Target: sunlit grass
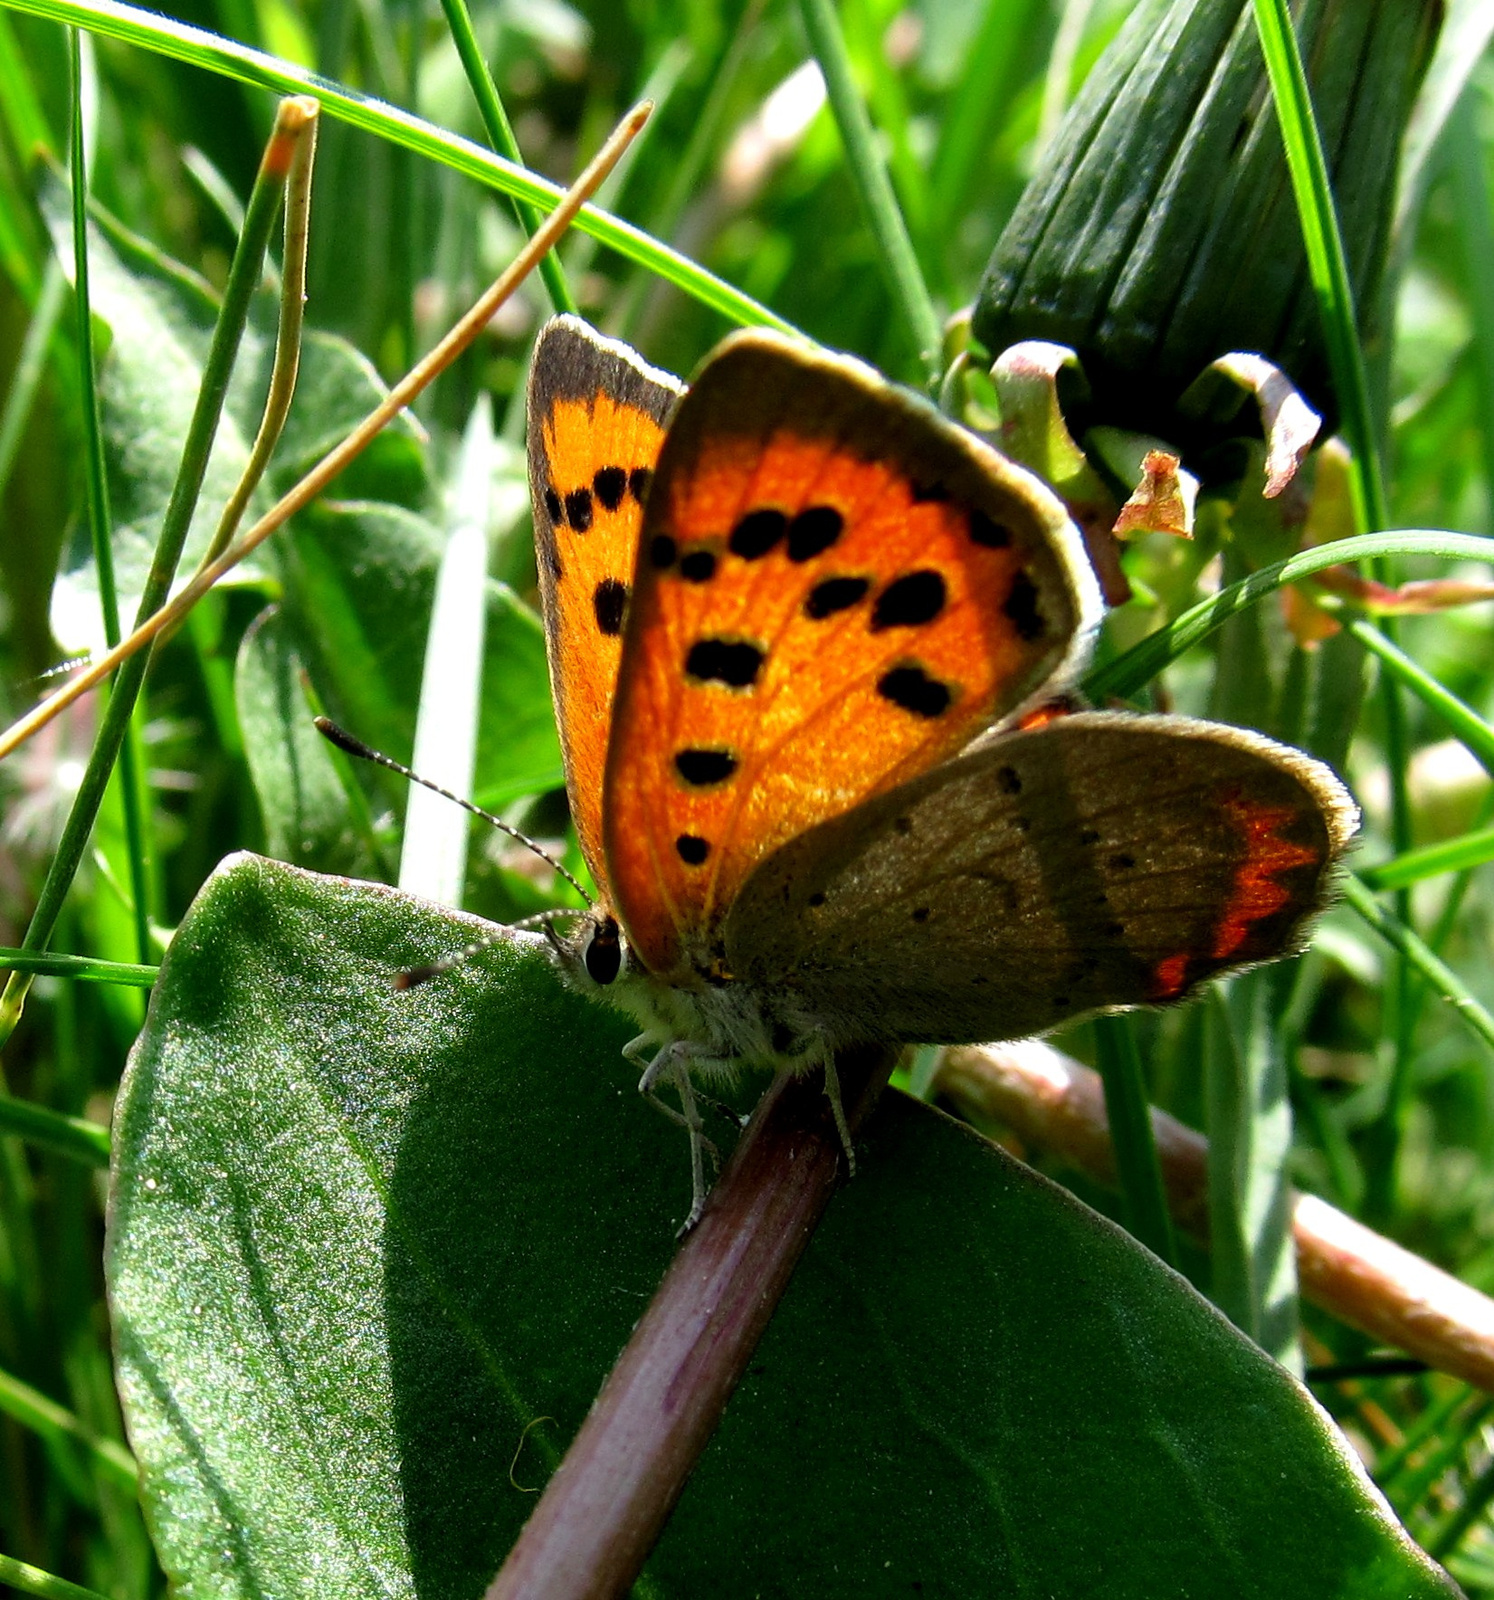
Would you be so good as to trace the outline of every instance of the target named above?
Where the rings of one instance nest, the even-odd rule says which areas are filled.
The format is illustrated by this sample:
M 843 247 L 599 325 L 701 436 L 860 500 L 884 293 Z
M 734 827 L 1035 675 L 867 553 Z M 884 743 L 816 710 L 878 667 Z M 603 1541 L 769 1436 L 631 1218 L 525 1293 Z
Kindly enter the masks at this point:
M 360 733 L 407 757 L 445 506 L 479 395 L 492 407 L 486 452 L 495 575 L 513 587 L 490 631 L 474 792 L 546 838 L 565 831 L 540 652 L 521 454 L 523 369 L 533 328 L 562 293 L 663 366 L 685 373 L 732 324 L 774 322 L 923 382 L 942 321 L 965 304 L 1029 168 L 1043 119 L 1114 32 L 1124 7 L 1098 6 L 1077 40 L 1047 2 L 901 12 L 888 4 L 804 5 L 811 28 L 840 19 L 827 105 L 794 7 L 543 7 L 473 18 L 515 145 L 493 156 L 469 81 L 444 22 L 393 8 L 206 6 L 187 24 L 102 0 L 11 0 L 0 27 L 0 707 L 7 723 L 45 690 L 59 661 L 100 643 L 99 588 L 131 615 L 172 478 L 184 371 L 201 362 L 236 240 L 221 198 L 247 199 L 277 93 L 316 91 L 328 113 L 314 194 L 305 393 L 270 477 L 278 493 L 331 442 L 305 421 L 360 402 L 429 346 L 521 242 L 513 204 L 544 209 L 646 84 L 661 97 L 647 145 L 550 271 L 496 318 L 488 338 L 435 385 L 411 425 L 392 433 L 233 588 L 214 595 L 159 655 L 129 736 L 140 772 L 115 771 L 87 846 L 75 839 L 51 947 L 77 956 L 17 961 L 36 981 L 0 1080 L 0 1533 L 1 1581 L 32 1593 L 77 1594 L 46 1574 L 121 1600 L 165 1592 L 128 1477 L 98 1265 L 109 1101 L 140 1023 L 154 952 L 222 856 L 255 848 L 322 870 L 386 877 L 396 851 L 396 789 L 363 788 L 304 729 L 329 692 L 358 713 Z M 1366 813 L 1354 884 L 1329 920 L 1291 998 L 1292 1179 L 1328 1195 L 1480 1287 L 1494 1288 L 1494 1129 L 1490 855 L 1494 639 L 1488 605 L 1347 630 L 1315 656 L 1294 655 L 1279 610 L 1287 588 L 1352 555 L 1386 578 L 1481 575 L 1494 515 L 1494 327 L 1487 278 L 1494 109 L 1488 76 L 1474 74 L 1419 196 L 1421 224 L 1402 262 L 1397 355 L 1358 349 L 1323 215 L 1308 228 L 1360 454 L 1360 540 L 1221 575 L 1188 548 L 1149 539 L 1128 556 L 1139 598 L 1117 615 L 1085 687 L 1093 695 L 1216 713 L 1241 659 L 1259 662 L 1258 720 L 1269 732 L 1311 742 L 1292 674 L 1317 675 L 1316 715 Z M 1479 1594 L 1494 1594 L 1486 1401 L 1431 1374 L 1324 1391 L 1402 1518 Z M 101 724 L 94 706 L 69 717 L 4 767 L 0 944 L 20 946 Z M 47 210 L 38 150 L 65 164 L 76 104 L 97 205 L 195 278 L 131 257 L 118 230 L 94 233 L 94 324 L 80 323 L 56 262 L 71 268 L 66 218 Z M 1200 1125 L 1202 1021 L 1145 1018 L 1112 1047 L 1139 1054 L 1153 1100 Z M 466 904 L 499 918 L 530 914 L 546 897 L 496 844 L 473 848 Z M 274 297 L 256 294 L 224 426 L 252 437 Z M 1326 1360 L 1363 1356 L 1362 1337 L 1314 1317 Z M 154 341 L 151 392 L 126 392 L 114 374 L 148 353 L 132 337 Z M 92 579 L 88 527 L 112 537 L 119 573 Z M 1287 115 L 1307 194 L 1323 203 L 1304 126 Z M 844 96 L 860 87 L 875 135 L 849 134 Z M 90 29 L 72 96 L 68 22 Z M 1334 698 L 1360 663 L 1375 692 Z M 1463 50 L 1486 42 L 1458 15 Z

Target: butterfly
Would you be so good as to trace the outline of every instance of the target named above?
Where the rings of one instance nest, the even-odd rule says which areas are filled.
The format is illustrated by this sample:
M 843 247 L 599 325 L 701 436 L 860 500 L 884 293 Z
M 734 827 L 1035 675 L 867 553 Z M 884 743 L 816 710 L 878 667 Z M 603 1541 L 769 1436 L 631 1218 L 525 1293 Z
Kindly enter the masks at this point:
M 1076 528 L 1045 484 L 863 363 L 762 330 L 732 334 L 706 359 L 688 388 L 574 316 L 556 317 L 537 338 L 528 389 L 528 449 L 540 592 L 569 799 L 581 850 L 600 896 L 566 936 L 547 928 L 566 981 L 630 1014 L 642 1030 L 623 1053 L 643 1065 L 642 1091 L 673 1085 L 691 1141 L 693 1223 L 705 1202 L 704 1137 L 695 1084 L 749 1065 L 823 1073 L 849 1161 L 853 1159 L 835 1077 L 835 1051 L 858 1042 L 956 1043 L 1023 1038 L 1090 1013 L 1182 1001 L 1213 975 L 1285 954 L 1297 946 L 1358 823 L 1353 801 L 1325 765 L 1251 731 L 1182 717 L 1086 711 L 1057 715 L 1087 658 L 1103 605 Z

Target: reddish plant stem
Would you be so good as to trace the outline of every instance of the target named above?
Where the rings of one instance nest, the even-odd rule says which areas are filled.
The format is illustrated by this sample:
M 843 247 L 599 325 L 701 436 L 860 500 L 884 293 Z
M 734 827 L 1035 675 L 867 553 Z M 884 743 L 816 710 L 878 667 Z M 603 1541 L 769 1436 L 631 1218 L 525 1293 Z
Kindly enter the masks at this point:
M 688 1235 L 568 1451 L 486 1595 L 488 1600 L 603 1600 L 628 1592 L 747 1364 L 836 1185 L 843 1154 L 818 1074 L 802 1078 L 780 1077 L 769 1089 L 713 1191 L 698 1226 Z M 897 1053 L 876 1049 L 841 1053 L 836 1062 L 848 1119 L 854 1131 L 887 1081 Z
M 1312 1195 L 1297 1195 L 1293 1202 L 1293 1229 L 1302 1297 L 1337 1318 L 1489 1393 L 1494 1394 L 1494 1300 Z M 955 1047 L 947 1053 L 935 1084 L 962 1112 L 984 1126 L 995 1122 L 1015 1132 L 1024 1143 L 1050 1152 L 1103 1183 L 1115 1186 L 1115 1167 L 1101 1081 L 1095 1072 L 1037 1040 L 1013 1045 Z M 1207 1140 L 1156 1108 L 1151 1109 L 1153 1129 L 1173 1219 L 1198 1238 L 1207 1240 Z

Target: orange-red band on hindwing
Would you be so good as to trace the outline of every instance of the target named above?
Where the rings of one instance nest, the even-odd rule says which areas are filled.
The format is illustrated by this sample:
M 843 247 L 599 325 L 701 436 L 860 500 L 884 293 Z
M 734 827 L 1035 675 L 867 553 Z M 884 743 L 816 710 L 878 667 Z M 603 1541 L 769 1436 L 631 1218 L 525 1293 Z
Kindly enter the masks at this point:
M 1236 870 L 1234 892 L 1216 929 L 1210 955 L 1215 962 L 1229 958 L 1244 944 L 1254 923 L 1279 911 L 1292 900 L 1291 891 L 1276 880 L 1276 875 L 1294 868 L 1318 863 L 1317 851 L 1278 837 L 1276 830 L 1293 819 L 1296 813 L 1290 806 L 1254 805 L 1237 795 L 1225 801 L 1224 808 L 1246 839 L 1247 856 Z
M 1299 811 L 1291 805 L 1253 803 L 1237 793 L 1220 798 L 1219 809 L 1230 820 L 1244 844 L 1245 856 L 1235 869 L 1233 887 L 1215 923 L 1207 950 L 1182 950 L 1168 956 L 1154 965 L 1149 999 L 1160 1002 L 1178 997 L 1192 982 L 1220 968 L 1243 950 L 1255 925 L 1292 904 L 1295 892 L 1279 880 L 1279 875 L 1303 867 L 1321 865 L 1320 851 L 1281 837 L 1277 830 L 1297 819 Z

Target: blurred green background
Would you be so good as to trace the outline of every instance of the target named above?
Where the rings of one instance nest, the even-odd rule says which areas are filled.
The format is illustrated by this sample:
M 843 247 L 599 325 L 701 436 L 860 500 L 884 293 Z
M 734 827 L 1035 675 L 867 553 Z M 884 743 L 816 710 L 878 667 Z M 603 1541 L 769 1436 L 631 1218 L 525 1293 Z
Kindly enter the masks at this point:
M 445 537 L 477 481 L 492 555 L 475 797 L 549 839 L 566 829 L 538 628 L 522 458 L 524 362 L 549 302 L 534 277 L 415 410 L 195 615 L 158 656 L 136 719 L 146 849 L 131 848 L 115 779 L 52 946 L 116 963 L 153 963 L 202 881 L 229 851 L 252 848 L 318 869 L 393 878 L 402 786 L 335 764 L 304 730 L 322 705 L 401 760 L 410 755 L 430 607 Z M 647 94 L 659 110 L 602 203 L 819 339 L 916 384 L 920 356 L 868 230 L 797 10 L 779 0 L 602 3 L 508 0 L 473 15 L 526 164 L 564 184 L 632 102 Z M 245 203 L 274 113 L 273 94 L 117 40 L 85 38 L 81 61 L 100 410 L 122 612 L 131 616 Z M 1290 1175 L 1485 1289 L 1494 1289 L 1494 1083 L 1489 1050 L 1398 964 L 1350 909 L 1327 917 L 1280 1020 L 1295 1121 Z M 0 11 L 0 718 L 20 716 L 101 635 L 85 498 L 87 439 L 67 264 L 68 36 L 57 21 Z M 122 1451 L 101 1275 L 103 1174 L 41 1143 L 0 1140 L 0 1550 L 124 1600 L 163 1591 Z M 1042 147 L 1130 7 L 1110 0 L 843 0 L 839 19 L 922 273 L 941 318 L 964 308 Z M 1494 81 L 1479 4 L 1453 5 L 1411 136 L 1393 243 L 1395 340 L 1368 352 L 1395 527 L 1494 532 Z M 325 115 L 315 177 L 303 387 L 269 480 L 283 490 L 460 312 L 523 242 L 509 201 L 439 163 Z M 1173 667 L 1150 701 L 1302 737 L 1307 698 L 1335 728 L 1366 820 L 1360 867 L 1419 845 L 1478 838 L 1492 814 L 1488 773 L 1415 695 L 1402 696 L 1397 728 L 1346 640 L 1300 650 L 1272 600 Z M 1418 1375 L 1321 1389 L 1407 1524 L 1477 1593 L 1494 1593 L 1492 1401 L 1445 1377 Z M 222 0 L 171 14 L 483 143 L 483 127 L 441 12 L 396 0 Z M 41 976 L 3 1058 L 6 1093 L 102 1125 L 146 1002 L 142 987 Z M 19 945 L 90 747 L 97 711 L 87 699 L 0 768 L 0 945 Z M 560 254 L 582 313 L 685 375 L 731 324 L 665 278 L 573 233 Z M 1191 546 L 1149 535 L 1127 557 L 1137 597 L 1111 619 L 1103 652 L 1127 645 L 1251 563 L 1243 513 L 1208 511 Z M 1483 1005 L 1494 1004 L 1488 867 L 1427 877 L 1399 908 Z M 1494 710 L 1494 638 L 1486 605 L 1403 620 L 1399 646 L 1485 720 Z M 1197 1126 L 1205 1122 L 1203 1008 L 1137 1024 L 1152 1098 Z M 500 918 L 551 904 L 550 892 L 498 836 L 473 835 L 464 903 Z M 254 430 L 275 318 L 270 284 L 256 301 L 207 498 Z M 1312 1360 L 1355 1359 L 1366 1343 L 1347 1329 L 1310 1317 Z M 1447 564 L 1406 562 L 1389 579 L 1450 576 Z M 188 565 L 206 541 L 216 501 L 188 541 Z M 149 932 L 142 948 L 133 883 L 143 883 Z

